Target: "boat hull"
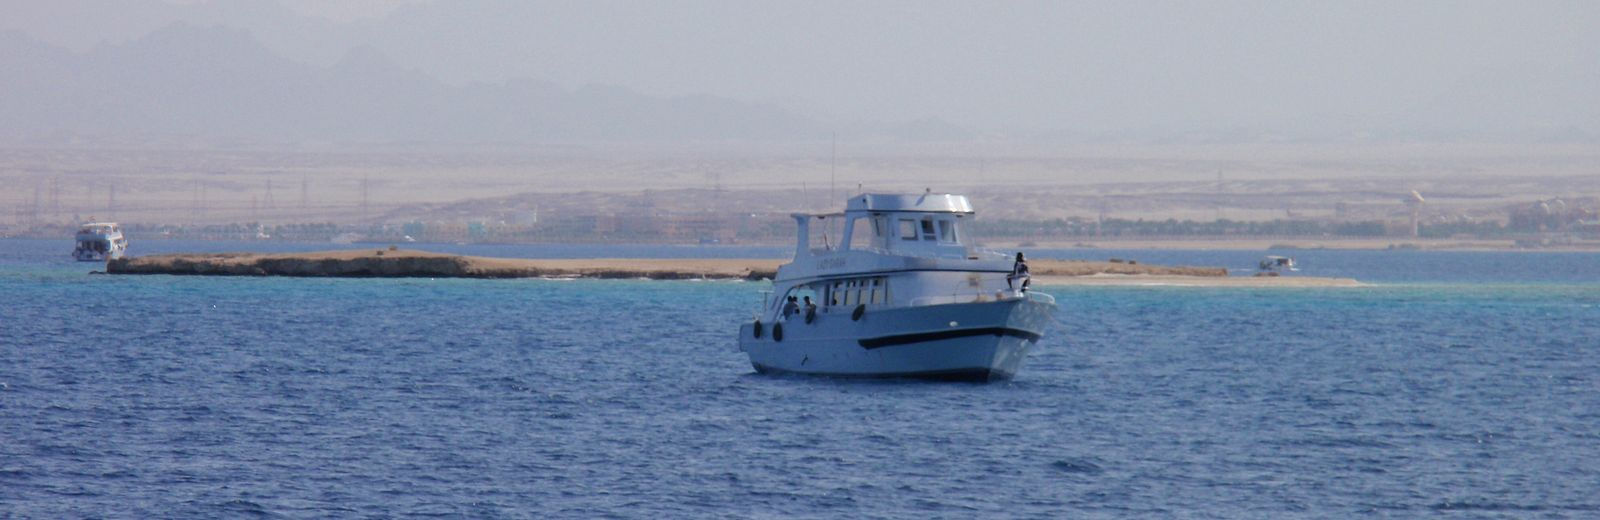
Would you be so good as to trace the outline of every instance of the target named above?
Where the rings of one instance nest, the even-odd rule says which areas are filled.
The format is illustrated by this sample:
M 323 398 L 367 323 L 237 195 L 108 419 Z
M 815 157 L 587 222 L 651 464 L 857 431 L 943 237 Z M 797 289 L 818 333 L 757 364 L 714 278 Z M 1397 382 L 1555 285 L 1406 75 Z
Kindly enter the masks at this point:
M 76 261 L 83 262 L 104 262 L 115 259 L 123 258 L 125 254 L 123 250 L 119 248 L 104 252 L 81 248 L 73 251 L 72 255 Z
M 126 241 L 120 233 L 108 234 L 80 233 L 76 237 L 76 246 L 72 253 L 75 260 L 83 262 L 103 262 L 123 258 L 126 250 Z
M 741 325 L 739 344 L 758 372 L 802 374 L 857 378 L 916 378 L 941 380 L 990 381 L 1010 379 L 1018 372 L 1027 353 L 1049 324 L 1055 307 L 1054 303 L 1024 298 L 1020 299 L 867 310 L 857 320 L 849 308 L 836 312 L 821 312 L 808 324 L 801 315 L 764 327 L 760 338 L 756 337 L 754 323 Z M 776 336 L 781 325 L 781 340 Z

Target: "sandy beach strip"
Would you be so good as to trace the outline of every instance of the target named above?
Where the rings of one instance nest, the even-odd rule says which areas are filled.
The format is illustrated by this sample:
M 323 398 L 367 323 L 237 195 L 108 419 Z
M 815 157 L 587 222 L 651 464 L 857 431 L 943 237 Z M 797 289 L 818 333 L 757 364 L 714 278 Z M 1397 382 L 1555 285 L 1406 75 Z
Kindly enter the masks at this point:
M 488 258 L 398 249 L 358 249 L 299 253 L 202 253 L 154 255 L 119 259 L 107 263 L 108 274 L 156 274 L 234 276 L 502 278 L 581 278 L 675 280 L 690 279 L 726 279 L 759 280 L 772 278 L 783 260 L 777 259 L 633 258 L 543 259 Z M 1121 262 L 1038 260 L 1029 262 L 1037 285 L 1095 285 L 1248 287 L 1324 287 L 1360 285 L 1355 280 L 1302 277 L 1229 277 L 1223 267 L 1164 266 Z
M 1180 287 L 1252 288 L 1263 287 L 1309 288 L 1332 287 L 1363 287 L 1367 284 L 1348 278 L 1306 277 L 1298 276 L 1229 276 L 1223 277 L 1168 275 L 1139 275 L 1096 274 L 1080 276 L 1035 276 L 1032 284 L 1039 287 L 1058 286 L 1109 286 Z

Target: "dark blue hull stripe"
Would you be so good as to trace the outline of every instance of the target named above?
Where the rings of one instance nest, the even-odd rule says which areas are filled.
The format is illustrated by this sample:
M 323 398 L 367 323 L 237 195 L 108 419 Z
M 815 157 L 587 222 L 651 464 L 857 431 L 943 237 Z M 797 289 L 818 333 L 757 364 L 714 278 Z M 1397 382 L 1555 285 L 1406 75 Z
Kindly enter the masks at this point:
M 982 368 L 913 372 L 873 373 L 855 373 L 841 374 L 792 371 L 767 366 L 756 363 L 751 363 L 756 371 L 763 374 L 788 374 L 848 379 L 917 379 L 947 381 L 983 382 L 1008 380 L 1014 377 L 1012 373 Z
M 1020 329 L 1004 327 L 990 327 L 986 328 L 957 329 L 922 333 L 904 334 L 862 339 L 858 340 L 859 345 L 866 349 L 871 349 L 956 338 L 987 335 L 1016 337 L 1031 341 L 1035 341 L 1041 338 L 1040 334 Z

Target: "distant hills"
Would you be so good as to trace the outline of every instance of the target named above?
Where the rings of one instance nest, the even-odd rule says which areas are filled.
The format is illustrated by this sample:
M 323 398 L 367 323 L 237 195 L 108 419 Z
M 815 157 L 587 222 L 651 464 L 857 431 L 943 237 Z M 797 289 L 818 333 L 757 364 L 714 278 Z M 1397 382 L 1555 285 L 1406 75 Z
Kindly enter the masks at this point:
M 533 79 L 454 86 L 396 64 L 372 47 L 356 47 L 330 67 L 311 66 L 276 55 L 243 30 L 178 23 L 122 44 L 98 46 L 82 54 L 54 47 L 13 31 L 0 34 L 0 137 L 27 140 L 112 136 L 171 136 L 210 140 L 246 139 L 273 142 L 323 141 L 346 142 L 531 142 L 617 140 L 637 141 L 826 139 L 830 130 L 823 124 L 776 107 L 710 96 L 651 97 L 620 86 L 592 85 L 571 89 Z M 888 132 L 903 134 L 911 140 L 967 135 L 962 130 L 936 120 L 886 126 Z
M 1446 142 L 1588 145 L 1600 142 L 1599 52 L 1594 27 L 1600 10 L 1583 3 L 1442 3 L 1406 9 L 1339 3 L 1265 9 L 1274 2 L 1215 5 L 1195 3 L 1049 2 L 994 9 L 982 5 L 873 2 L 840 6 L 802 2 L 569 2 L 557 0 L 493 0 L 482 2 L 316 2 L 301 0 L 56 0 L 10 4 L 0 18 L 0 143 L 76 144 L 380 144 L 409 147 L 419 143 L 497 145 L 615 142 L 732 144 L 794 144 L 812 147 L 834 134 L 849 148 L 911 143 L 915 154 L 961 142 L 988 155 L 1015 147 L 1049 150 L 1062 144 L 1265 145 L 1306 143 L 1375 144 Z M 307 14 L 307 6 L 359 5 L 368 14 L 340 20 Z

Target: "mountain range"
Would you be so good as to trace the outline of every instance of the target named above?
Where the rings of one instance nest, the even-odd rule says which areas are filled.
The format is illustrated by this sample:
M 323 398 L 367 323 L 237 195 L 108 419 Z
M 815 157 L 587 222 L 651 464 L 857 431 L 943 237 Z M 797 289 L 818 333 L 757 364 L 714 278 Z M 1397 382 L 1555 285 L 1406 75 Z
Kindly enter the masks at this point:
M 146 136 L 277 142 L 339 142 L 522 143 L 604 141 L 739 141 L 827 139 L 828 125 L 778 107 L 706 95 L 653 97 L 619 86 L 591 84 L 572 89 L 535 79 L 453 85 L 399 65 L 372 47 L 358 45 L 329 67 L 306 64 L 275 54 L 242 29 L 177 23 L 126 42 L 98 45 L 81 53 L 46 44 L 14 31 L 0 35 L 0 136 L 32 141 L 48 137 Z M 882 125 L 882 134 L 916 140 L 967 137 L 970 132 L 936 119 Z
M 904 0 L 807 2 L 566 0 L 385 0 L 55 0 L 7 4 L 0 26 L 0 144 L 64 139 L 206 141 L 528 143 L 601 141 L 787 143 L 814 147 L 834 133 L 846 144 L 962 142 L 984 148 L 1092 143 L 1208 144 L 1476 142 L 1586 144 L 1600 141 L 1600 106 L 1591 86 L 1600 83 L 1600 5 L 1592 2 L 1493 2 L 1421 0 L 1404 4 L 1241 2 L 1215 3 L 1086 1 L 985 3 Z

